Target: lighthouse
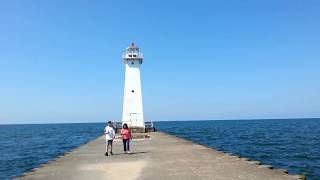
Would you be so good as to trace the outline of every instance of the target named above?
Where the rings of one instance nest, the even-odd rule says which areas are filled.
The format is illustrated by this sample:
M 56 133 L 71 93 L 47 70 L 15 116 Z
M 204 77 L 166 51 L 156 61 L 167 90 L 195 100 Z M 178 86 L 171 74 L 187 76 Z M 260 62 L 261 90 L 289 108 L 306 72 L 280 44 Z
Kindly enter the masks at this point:
M 140 128 L 144 129 L 145 127 L 143 111 L 142 95 L 141 86 L 140 71 L 140 67 L 143 62 L 143 55 L 140 51 L 138 47 L 133 43 L 125 50 L 122 57 L 125 68 L 125 77 L 124 94 L 123 105 L 122 124 L 126 123 L 129 127 L 134 128 Z

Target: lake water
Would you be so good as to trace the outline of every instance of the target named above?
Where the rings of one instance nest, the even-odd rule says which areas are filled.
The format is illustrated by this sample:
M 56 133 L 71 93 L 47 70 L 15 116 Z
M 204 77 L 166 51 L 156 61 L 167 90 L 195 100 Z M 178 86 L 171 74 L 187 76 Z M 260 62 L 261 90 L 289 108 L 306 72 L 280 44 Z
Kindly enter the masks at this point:
M 182 138 L 188 139 L 203 145 L 227 152 L 250 158 L 251 159 L 260 161 L 264 164 L 268 164 L 278 168 L 288 169 L 289 173 L 298 174 L 305 174 L 307 178 L 313 180 L 320 179 L 320 119 L 294 119 L 280 120 L 274 119 L 272 120 L 235 120 L 213 121 L 186 121 L 164 122 L 156 123 L 156 127 L 162 131 L 175 135 Z
M 93 139 L 94 139 L 103 134 L 104 124 L 102 123 L 80 123 L 78 124 L 41 124 L 31 125 L 0 125 L 0 178 L 5 180 L 20 175 L 24 172 L 28 171 L 52 159 Z
M 311 180 L 320 179 L 320 119 L 301 119 L 275 120 L 240 120 L 206 121 L 179 121 L 155 122 L 156 128 L 160 130 L 216 149 L 261 161 L 264 164 L 269 164 L 275 167 L 288 169 L 290 173 L 303 173 Z M 105 123 L 78 123 L 76 124 L 53 124 L 31 125 L 0 125 L 0 179 L 10 179 L 34 168 L 85 143 L 102 135 Z

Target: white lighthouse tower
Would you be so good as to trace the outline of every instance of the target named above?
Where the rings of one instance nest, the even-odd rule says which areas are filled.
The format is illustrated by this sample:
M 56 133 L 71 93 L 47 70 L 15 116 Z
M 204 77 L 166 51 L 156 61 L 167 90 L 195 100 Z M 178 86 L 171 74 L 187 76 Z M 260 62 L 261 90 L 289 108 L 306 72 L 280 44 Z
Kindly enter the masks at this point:
M 127 123 L 129 127 L 141 128 L 145 128 L 143 111 L 142 96 L 141 86 L 140 73 L 140 67 L 143 61 L 143 56 L 138 47 L 137 48 L 133 42 L 126 50 L 123 54 L 123 62 L 125 65 L 125 77 L 124 96 L 123 109 L 122 120 L 122 124 Z

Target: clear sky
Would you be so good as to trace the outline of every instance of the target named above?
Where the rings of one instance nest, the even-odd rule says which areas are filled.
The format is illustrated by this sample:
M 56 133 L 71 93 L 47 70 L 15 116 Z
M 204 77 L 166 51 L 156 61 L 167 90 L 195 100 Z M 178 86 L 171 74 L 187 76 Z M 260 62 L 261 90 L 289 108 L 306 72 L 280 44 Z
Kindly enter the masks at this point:
M 320 0 L 274 0 L 258 1 L 254 0 L 184 1 L 163 0 L 159 1 L 126 1 L 36 0 L 1 0 L 0 5 L 0 123 L 95 122 L 121 119 L 124 81 L 124 66 L 121 59 L 122 51 L 134 40 L 144 53 L 145 60 L 141 68 L 145 120 L 189 120 L 224 119 L 281 118 L 320 117 Z

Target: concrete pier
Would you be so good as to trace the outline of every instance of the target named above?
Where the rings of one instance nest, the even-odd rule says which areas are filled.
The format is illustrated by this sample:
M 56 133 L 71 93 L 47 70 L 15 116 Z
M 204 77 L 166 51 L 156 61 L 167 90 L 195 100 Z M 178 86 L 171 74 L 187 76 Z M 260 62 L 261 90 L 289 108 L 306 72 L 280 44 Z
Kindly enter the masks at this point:
M 182 179 L 180 180 L 197 179 L 233 180 L 237 179 L 250 180 L 285 180 L 298 179 L 301 177 L 286 174 L 284 171 L 272 169 L 268 166 L 262 166 L 256 161 L 249 161 L 245 158 L 241 158 L 223 153 L 192 142 L 159 132 L 149 133 L 150 138 L 144 139 L 135 139 L 131 144 L 131 150 L 132 154 L 123 154 L 122 147 L 122 143 L 120 139 L 116 140 L 114 144 L 114 156 L 104 156 L 105 146 L 105 141 L 103 136 L 80 147 L 67 154 L 45 164 L 25 174 L 17 179 L 35 180 L 39 179 L 52 180 L 62 179 L 69 180 L 106 180 L 110 179 L 115 180 L 129 180 L 142 179 L 147 180 L 152 179 L 159 180 Z

